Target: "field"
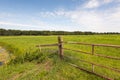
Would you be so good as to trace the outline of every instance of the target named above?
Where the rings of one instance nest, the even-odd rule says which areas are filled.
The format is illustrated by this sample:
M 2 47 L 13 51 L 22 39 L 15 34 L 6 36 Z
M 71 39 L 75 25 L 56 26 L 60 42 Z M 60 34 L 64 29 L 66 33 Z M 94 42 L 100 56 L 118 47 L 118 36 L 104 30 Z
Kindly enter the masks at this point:
M 6 63 L 7 65 L 0 66 L 0 80 L 105 80 L 101 78 L 92 74 L 87 73 L 76 68 L 68 64 L 69 63 L 73 63 L 86 69 L 91 70 L 91 65 L 77 60 L 78 59 L 80 59 L 96 63 L 114 68 L 118 68 L 120 71 L 120 61 L 118 60 L 114 60 L 100 57 L 84 54 L 67 50 L 64 51 L 64 56 L 66 56 L 73 57 L 73 59 L 72 59 L 65 57 L 64 58 L 64 60 L 61 60 L 58 55 L 57 52 L 57 47 L 47 48 L 41 48 L 41 51 L 40 49 L 36 47 L 36 45 L 41 44 L 48 44 L 57 43 L 57 36 L 1 36 L 0 39 L 0 45 L 8 51 L 9 55 L 10 62 Z M 73 35 L 69 35 L 65 36 L 62 36 L 64 41 L 70 41 L 81 42 L 90 43 L 109 44 L 120 45 L 120 35 L 83 35 L 79 36 Z M 119 57 L 120 57 L 120 49 L 118 48 L 99 47 L 95 47 L 95 53 L 99 54 L 103 54 L 108 56 Z M 115 72 L 110 70 L 98 67 L 95 67 L 95 72 L 102 74 L 111 78 L 113 78 L 117 80 L 120 80 L 120 73 Z M 89 46 L 78 45 L 72 44 L 65 44 L 64 47 L 67 48 L 78 50 L 82 50 L 87 52 L 91 52 L 91 47 Z

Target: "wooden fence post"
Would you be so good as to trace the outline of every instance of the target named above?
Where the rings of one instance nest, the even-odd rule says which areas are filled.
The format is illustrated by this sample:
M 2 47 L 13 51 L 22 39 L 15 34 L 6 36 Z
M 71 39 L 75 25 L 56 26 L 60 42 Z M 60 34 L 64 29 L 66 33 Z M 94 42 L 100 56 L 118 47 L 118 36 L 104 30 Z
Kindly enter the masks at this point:
M 92 55 L 94 55 L 94 45 L 92 45 Z
M 61 36 L 58 36 L 58 45 L 59 51 L 58 51 L 61 59 L 63 59 L 63 45 L 62 41 L 63 41 Z

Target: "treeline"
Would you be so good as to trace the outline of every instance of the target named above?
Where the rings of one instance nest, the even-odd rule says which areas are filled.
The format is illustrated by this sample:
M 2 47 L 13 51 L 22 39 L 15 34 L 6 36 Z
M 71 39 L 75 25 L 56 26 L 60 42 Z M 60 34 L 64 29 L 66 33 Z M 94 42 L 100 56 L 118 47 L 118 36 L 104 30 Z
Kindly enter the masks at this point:
M 102 34 L 120 34 L 120 33 L 116 32 L 107 32 L 103 33 L 91 32 L 86 32 L 76 31 L 72 32 L 64 31 L 36 31 L 32 30 L 28 31 L 23 30 L 25 31 L 19 30 L 15 30 L 7 29 L 9 30 L 4 29 L 0 29 L 0 36 L 11 36 L 24 35 L 89 35 Z

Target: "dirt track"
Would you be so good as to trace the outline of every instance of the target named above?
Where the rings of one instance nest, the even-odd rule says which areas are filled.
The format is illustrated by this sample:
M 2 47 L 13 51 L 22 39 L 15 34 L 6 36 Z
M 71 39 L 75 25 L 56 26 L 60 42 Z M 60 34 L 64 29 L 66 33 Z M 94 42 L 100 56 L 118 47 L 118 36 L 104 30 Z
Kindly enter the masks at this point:
M 5 48 L 0 47 L 0 62 L 1 66 L 3 62 L 4 63 L 6 64 L 8 62 L 9 56 L 8 52 L 4 49 Z

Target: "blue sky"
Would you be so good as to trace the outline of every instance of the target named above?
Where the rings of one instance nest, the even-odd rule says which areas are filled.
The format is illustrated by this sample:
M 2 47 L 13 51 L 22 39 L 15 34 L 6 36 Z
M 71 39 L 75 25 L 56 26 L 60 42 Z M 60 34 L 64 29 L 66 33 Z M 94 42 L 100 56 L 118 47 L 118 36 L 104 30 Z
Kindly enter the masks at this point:
M 30 30 L 57 30 L 72 31 L 84 31 L 103 32 L 120 32 L 120 0 L 0 0 L 0 28 L 11 29 Z

